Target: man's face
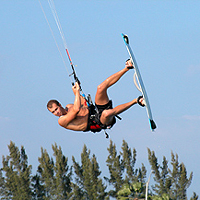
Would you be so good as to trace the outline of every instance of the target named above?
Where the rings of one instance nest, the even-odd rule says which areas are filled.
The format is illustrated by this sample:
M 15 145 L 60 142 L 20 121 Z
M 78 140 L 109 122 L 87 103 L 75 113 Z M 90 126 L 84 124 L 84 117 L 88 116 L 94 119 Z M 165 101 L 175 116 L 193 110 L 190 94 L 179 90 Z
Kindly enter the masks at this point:
M 56 116 L 60 117 L 61 115 L 62 117 L 62 108 L 60 104 L 59 106 L 54 103 L 52 105 L 52 108 L 48 108 L 49 111 Z

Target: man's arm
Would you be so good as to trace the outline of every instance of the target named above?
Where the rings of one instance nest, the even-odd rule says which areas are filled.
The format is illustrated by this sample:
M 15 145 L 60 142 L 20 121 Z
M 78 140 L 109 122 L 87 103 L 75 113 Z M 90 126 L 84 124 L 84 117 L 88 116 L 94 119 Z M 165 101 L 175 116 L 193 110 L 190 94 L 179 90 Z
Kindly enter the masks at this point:
M 74 86 L 72 88 L 74 92 L 75 96 L 75 98 L 73 110 L 78 113 L 80 111 L 81 105 L 81 100 L 80 91 L 80 87 L 78 83 L 76 82 Z
M 59 118 L 58 122 L 60 126 L 62 126 L 66 128 L 71 121 L 75 119 L 81 108 L 81 103 L 80 88 L 78 84 L 79 83 L 75 83 L 75 84 L 72 88 L 73 91 L 75 95 L 75 98 L 74 103 L 70 109 L 69 109 L 67 114 Z
M 81 100 L 81 105 L 86 106 L 87 108 L 87 103 L 85 98 L 80 94 L 80 91 L 79 93 Z M 75 92 L 77 92 L 72 88 L 74 95 L 76 96 Z

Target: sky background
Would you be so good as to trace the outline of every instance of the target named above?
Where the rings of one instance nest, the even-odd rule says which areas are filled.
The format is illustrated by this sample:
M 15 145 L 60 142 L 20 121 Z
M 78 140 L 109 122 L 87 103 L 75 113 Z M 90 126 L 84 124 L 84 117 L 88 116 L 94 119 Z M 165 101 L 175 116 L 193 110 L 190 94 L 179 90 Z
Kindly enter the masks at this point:
M 192 196 L 193 191 L 200 195 L 199 173 L 200 157 L 200 94 L 199 90 L 200 80 L 200 1 L 156 1 L 150 0 L 104 1 L 84 1 L 80 0 L 66 1 L 59 0 L 54 2 L 66 39 L 68 48 L 80 79 L 85 93 L 90 93 L 94 99 L 97 85 L 110 75 L 122 69 L 128 56 L 121 34 L 122 33 L 128 34 L 131 46 L 136 58 L 148 95 L 154 119 L 158 127 L 155 132 L 151 132 L 145 109 L 137 105 L 120 115 L 124 119 L 120 121 L 108 132 L 112 141 L 116 144 L 118 152 L 121 150 L 122 140 L 127 140 L 129 147 L 137 149 L 137 162 L 136 167 L 140 167 L 143 162 L 148 169 L 147 176 L 150 172 L 147 147 L 156 152 L 160 165 L 164 155 L 170 163 L 172 151 L 179 156 L 179 161 L 185 164 L 189 176 L 190 172 L 194 173 L 192 183 L 188 191 L 188 198 Z M 46 106 L 47 101 L 53 98 L 58 99 L 64 106 L 69 103 L 73 103 L 74 98 L 67 72 L 41 9 L 39 1 L 35 0 L 1 0 L 0 15 L 0 101 L 0 155 L 8 155 L 8 144 L 12 141 L 19 147 L 24 146 L 29 159 L 29 164 L 33 165 L 32 173 L 34 174 L 38 165 L 38 158 L 41 154 L 41 147 L 45 148 L 52 157 L 51 145 L 55 143 L 61 147 L 63 152 L 69 159 L 69 165 L 73 164 L 71 160 L 72 154 L 79 162 L 84 143 L 97 158 L 103 176 L 109 175 L 105 162 L 108 155 L 107 149 L 111 140 L 105 138 L 104 131 L 97 134 L 77 132 L 66 130 L 59 126 L 56 118 L 47 111 Z M 132 100 L 140 95 L 133 82 L 133 70 L 127 73 L 118 83 L 109 90 L 109 96 L 116 105 Z M 70 68 L 62 41 L 47 2 L 42 0 L 42 4 L 49 20 L 60 48 L 66 59 L 66 64 L 70 72 Z

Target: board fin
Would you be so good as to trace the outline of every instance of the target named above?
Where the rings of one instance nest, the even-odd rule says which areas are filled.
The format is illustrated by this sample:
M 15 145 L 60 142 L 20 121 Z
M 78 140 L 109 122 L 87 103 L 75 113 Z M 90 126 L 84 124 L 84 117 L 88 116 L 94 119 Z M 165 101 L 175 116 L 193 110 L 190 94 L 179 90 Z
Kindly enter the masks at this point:
M 154 121 L 155 120 L 149 120 L 150 124 L 152 130 L 156 129 L 156 125 Z

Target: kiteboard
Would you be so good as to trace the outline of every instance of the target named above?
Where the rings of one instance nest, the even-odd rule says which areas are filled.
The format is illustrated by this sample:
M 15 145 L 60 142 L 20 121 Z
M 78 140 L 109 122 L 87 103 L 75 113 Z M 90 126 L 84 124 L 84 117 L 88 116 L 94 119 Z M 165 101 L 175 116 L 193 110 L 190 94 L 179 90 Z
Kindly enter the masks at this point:
M 138 89 L 142 94 L 144 100 L 144 104 L 146 108 L 147 113 L 149 120 L 150 127 L 152 131 L 155 129 L 156 129 L 156 125 L 153 119 L 153 118 L 149 102 L 147 94 L 139 69 L 135 58 L 131 48 L 129 44 L 129 40 L 127 35 L 122 34 L 123 39 L 124 41 L 132 63 L 135 70 L 134 79 L 135 84 Z M 136 83 L 136 77 L 139 84 L 138 86 Z

